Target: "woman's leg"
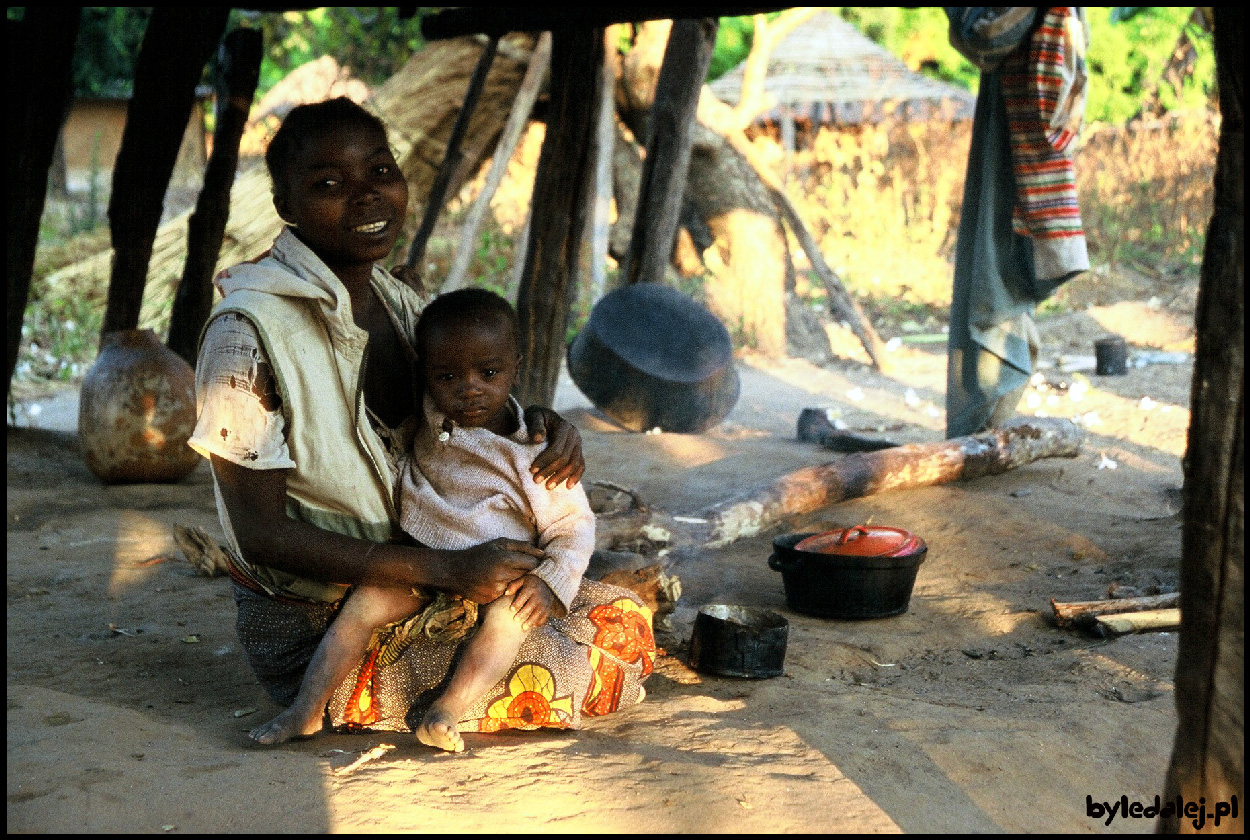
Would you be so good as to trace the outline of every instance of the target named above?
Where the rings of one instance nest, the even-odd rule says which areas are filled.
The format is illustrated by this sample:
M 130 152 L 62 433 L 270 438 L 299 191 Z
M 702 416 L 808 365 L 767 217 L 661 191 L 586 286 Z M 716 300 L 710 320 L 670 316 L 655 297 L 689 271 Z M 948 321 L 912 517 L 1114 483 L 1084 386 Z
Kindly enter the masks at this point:
M 326 705 L 335 690 L 359 664 L 367 650 L 370 639 L 376 628 L 410 615 L 422 606 L 421 600 L 409 593 L 365 586 L 354 589 L 349 595 L 322 640 L 307 669 L 299 691 L 292 705 L 273 719 L 251 731 L 250 738 L 261 744 L 270 745 L 317 734 L 323 727 Z
M 512 614 L 510 598 L 502 597 L 483 608 L 483 620 L 476 633 L 467 643 L 445 692 L 426 712 L 416 733 L 421 743 L 457 753 L 465 748 L 457 727 L 457 722 L 469 707 L 507 674 L 528 632 Z

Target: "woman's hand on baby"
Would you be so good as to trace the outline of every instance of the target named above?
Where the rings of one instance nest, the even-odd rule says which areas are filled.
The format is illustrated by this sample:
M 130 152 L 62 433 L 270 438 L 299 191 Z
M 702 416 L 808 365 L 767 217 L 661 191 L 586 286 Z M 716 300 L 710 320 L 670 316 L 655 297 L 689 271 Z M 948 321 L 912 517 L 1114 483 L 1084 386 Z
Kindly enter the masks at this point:
M 446 571 L 449 577 L 449 583 L 445 588 L 479 604 L 490 603 L 503 595 L 507 586 L 536 567 L 544 555 L 536 547 L 505 538 L 499 538 L 468 549 L 452 552 L 457 556 L 448 561 Z
M 514 615 L 527 631 L 545 625 L 552 614 L 556 599 L 550 587 L 540 578 L 532 574 L 527 574 L 514 581 L 505 589 L 503 597 L 512 599 L 511 606 Z
M 580 433 L 578 429 L 552 410 L 539 406 L 532 406 L 525 411 L 525 419 L 532 443 L 550 442 L 548 446 L 537 455 L 531 467 L 531 473 L 537 483 L 546 483 L 547 489 L 554 489 L 563 481 L 570 489 L 578 483 L 585 469 Z

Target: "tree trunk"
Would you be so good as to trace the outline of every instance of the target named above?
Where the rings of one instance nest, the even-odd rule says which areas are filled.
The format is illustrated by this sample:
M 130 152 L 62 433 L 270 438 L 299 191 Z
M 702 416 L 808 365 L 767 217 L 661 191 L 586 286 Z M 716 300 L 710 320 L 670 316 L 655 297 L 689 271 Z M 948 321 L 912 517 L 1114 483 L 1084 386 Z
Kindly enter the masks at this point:
M 593 104 L 603 61 L 603 29 L 571 27 L 553 32 L 549 118 L 536 174 L 530 217 L 530 234 L 517 304 L 520 322 L 523 363 L 517 395 L 523 405 L 551 406 L 564 353 L 569 314 L 575 295 L 574 268 L 595 178 L 589 159 L 593 129 Z
M 1165 788 L 1167 801 L 1204 802 L 1207 814 L 1236 795 L 1244 809 L 1244 159 L 1244 110 L 1240 14 L 1225 7 L 1215 7 L 1214 39 L 1222 120 L 1214 186 L 1214 211 L 1206 239 L 1197 310 L 1197 341 L 1191 403 L 1191 420 L 1185 464 L 1183 551 L 1181 574 L 1181 628 L 1175 680 L 1178 726 Z M 1159 830 L 1170 832 L 1197 830 L 1197 822 L 1180 813 L 1160 820 Z M 1244 810 L 1239 810 L 1237 819 L 1226 819 L 1216 828 L 1208 821 L 1204 830 L 1239 833 L 1244 830 Z
M 10 115 L 9 130 L 7 257 L 7 383 L 11 387 L 21 342 L 21 327 L 28 298 L 53 154 L 71 99 L 71 62 L 81 14 L 77 7 L 26 6 L 24 20 L 6 20 L 6 37 L 8 54 Z
M 212 153 L 206 168 L 203 186 L 188 225 L 188 246 L 186 263 L 173 305 L 167 345 L 194 368 L 198 351 L 199 337 L 211 311 L 213 290 L 212 281 L 229 214 L 230 196 L 238 166 L 239 145 L 258 83 L 264 38 L 259 30 L 239 28 L 228 34 L 222 49 L 224 76 L 219 87 L 219 101 Z
M 155 7 L 146 31 L 136 67 L 133 96 L 129 104 L 124 132 L 115 167 L 108 211 L 114 254 L 102 333 L 137 327 L 146 279 L 167 189 L 195 101 L 195 90 L 208 60 L 220 41 L 230 10 L 226 7 Z

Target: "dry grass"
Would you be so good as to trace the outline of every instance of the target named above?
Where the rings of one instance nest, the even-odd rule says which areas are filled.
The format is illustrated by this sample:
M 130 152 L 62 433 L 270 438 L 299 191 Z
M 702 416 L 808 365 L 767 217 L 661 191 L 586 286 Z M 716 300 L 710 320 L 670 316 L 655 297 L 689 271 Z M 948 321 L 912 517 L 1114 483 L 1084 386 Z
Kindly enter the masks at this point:
M 950 295 L 955 235 L 958 226 L 971 125 L 967 123 L 886 123 L 819 133 L 811 150 L 794 156 L 789 190 L 819 240 L 827 260 L 869 313 L 878 319 L 897 322 L 945 320 Z M 1095 127 L 1087 133 L 1077 164 L 1079 199 L 1093 264 L 1117 277 L 1127 269 L 1139 283 L 1197 280 L 1206 228 L 1212 209 L 1212 188 L 1219 119 L 1206 112 L 1162 122 L 1126 127 Z

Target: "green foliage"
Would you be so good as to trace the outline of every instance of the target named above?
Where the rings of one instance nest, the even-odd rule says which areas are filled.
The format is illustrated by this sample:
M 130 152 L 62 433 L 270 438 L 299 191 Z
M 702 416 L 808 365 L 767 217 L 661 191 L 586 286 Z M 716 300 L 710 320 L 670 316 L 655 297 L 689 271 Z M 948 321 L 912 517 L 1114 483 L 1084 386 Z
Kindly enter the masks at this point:
M 1190 22 L 1193 7 L 1136 7 L 1132 14 L 1125 8 L 1089 7 L 1087 11 L 1091 32 L 1088 56 L 1091 75 L 1091 83 L 1087 107 L 1087 121 L 1119 124 L 1152 108 L 1163 112 L 1199 107 L 1210 100 L 1215 91 L 1215 59 L 1211 34 Z M 1194 50 L 1194 60 L 1188 72 L 1165 78 L 1169 60 L 1178 44 L 1183 32 Z
M 265 48 L 257 96 L 261 96 L 296 68 L 323 55 L 332 55 L 339 64 L 350 69 L 353 75 L 370 85 L 380 84 L 392 75 L 424 42 L 420 32 L 420 15 L 400 19 L 398 7 L 321 7 L 308 10 L 277 13 L 236 10 L 232 12 L 231 27 L 242 24 L 262 29 Z
M 841 7 L 839 11 L 842 17 L 852 23 L 869 38 L 902 59 L 911 69 L 941 80 L 975 91 L 979 80 L 979 71 L 950 45 L 948 20 L 941 7 Z
M 127 98 L 132 94 L 135 69 L 142 41 L 152 9 L 145 7 L 83 7 L 73 61 L 72 73 L 74 93 L 79 96 L 91 96 Z
M 733 69 L 747 57 L 751 48 L 754 30 L 754 24 L 751 16 L 721 17 L 717 34 L 714 52 L 709 68 L 707 82 L 713 82 Z

